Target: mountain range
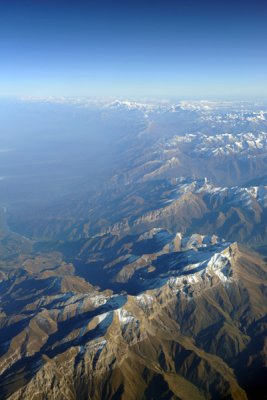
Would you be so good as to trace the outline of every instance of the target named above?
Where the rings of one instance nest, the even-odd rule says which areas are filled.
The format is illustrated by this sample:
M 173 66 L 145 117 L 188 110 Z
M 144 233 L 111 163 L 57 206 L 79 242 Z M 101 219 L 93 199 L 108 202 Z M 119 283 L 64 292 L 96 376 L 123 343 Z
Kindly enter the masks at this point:
M 58 187 L 46 185 L 33 200 L 26 191 L 15 197 L 16 179 L 3 179 L 1 201 L 0 228 L 0 398 L 4 400 L 89 400 L 146 400 L 237 399 L 260 400 L 266 399 L 267 266 L 266 262 L 267 180 L 266 175 L 267 153 L 266 111 L 263 105 L 202 101 L 171 103 L 116 101 L 108 103 L 61 99 L 58 103 L 53 99 L 43 100 L 27 99 L 26 106 L 41 107 L 48 106 L 72 108 L 80 118 L 87 118 L 93 126 L 99 118 L 103 132 L 95 151 L 108 160 L 101 172 L 89 170 L 87 179 L 85 164 L 77 157 L 77 172 L 83 167 L 83 175 L 68 181 L 70 168 L 62 162 L 62 171 L 67 180 Z M 107 146 L 109 124 L 117 131 L 110 154 Z M 88 143 L 84 131 L 77 142 L 84 156 Z M 62 150 L 62 160 L 68 160 L 69 142 Z M 32 178 L 28 174 L 25 180 L 30 187 Z M 49 187 L 51 192 L 41 196 Z

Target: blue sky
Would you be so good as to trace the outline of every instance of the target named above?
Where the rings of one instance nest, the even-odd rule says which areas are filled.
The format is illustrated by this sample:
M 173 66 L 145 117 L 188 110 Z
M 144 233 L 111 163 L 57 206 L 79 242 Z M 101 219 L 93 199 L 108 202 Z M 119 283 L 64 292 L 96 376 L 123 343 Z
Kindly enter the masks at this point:
M 229 0 L 222 1 L 180 0 L 144 1 L 138 0 L 100 0 L 96 1 L 62 0 L 0 0 L 0 96 L 45 96 L 49 95 L 80 96 L 173 96 L 184 98 L 235 97 L 239 98 L 258 97 L 267 97 L 267 1 Z

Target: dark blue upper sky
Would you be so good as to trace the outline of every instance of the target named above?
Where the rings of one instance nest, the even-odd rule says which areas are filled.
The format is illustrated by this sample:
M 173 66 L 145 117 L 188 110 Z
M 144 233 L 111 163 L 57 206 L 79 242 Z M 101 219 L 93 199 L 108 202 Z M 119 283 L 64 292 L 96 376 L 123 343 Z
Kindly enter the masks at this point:
M 267 1 L 237 0 L 212 1 L 192 0 L 164 0 L 160 1 L 134 0 L 100 0 L 96 1 L 84 0 L 0 0 L 0 79 L 2 95 L 34 95 L 38 96 L 55 95 L 86 96 L 95 95 L 140 96 L 215 97 L 267 97 Z

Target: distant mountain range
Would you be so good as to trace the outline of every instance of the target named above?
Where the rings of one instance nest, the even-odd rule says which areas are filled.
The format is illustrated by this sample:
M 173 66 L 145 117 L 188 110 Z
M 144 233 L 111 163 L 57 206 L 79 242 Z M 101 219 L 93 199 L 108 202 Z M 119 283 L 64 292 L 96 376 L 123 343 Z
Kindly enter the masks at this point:
M 73 189 L 66 185 L 61 195 L 48 196 L 42 200 L 29 200 L 28 194 L 19 199 L 0 198 L 3 205 L 0 217 L 0 398 L 14 400 L 52 399 L 61 400 L 140 400 L 208 399 L 261 400 L 266 399 L 267 267 L 266 261 L 267 229 L 267 135 L 266 108 L 262 105 L 201 101 L 169 103 L 122 101 L 90 102 L 85 99 L 51 99 L 28 99 L 26 104 L 59 104 L 78 113 L 92 113 L 95 122 L 98 117 L 108 131 L 108 122 L 117 121 L 117 134 L 105 168 L 99 176 L 97 171 L 89 171 L 88 180 L 73 180 Z M 109 136 L 105 129 L 98 144 L 104 143 Z M 84 156 L 86 148 L 84 139 L 79 145 Z M 108 147 L 103 145 L 103 159 Z M 89 179 L 95 174 L 94 183 Z M 134 132 L 130 127 L 134 120 Z

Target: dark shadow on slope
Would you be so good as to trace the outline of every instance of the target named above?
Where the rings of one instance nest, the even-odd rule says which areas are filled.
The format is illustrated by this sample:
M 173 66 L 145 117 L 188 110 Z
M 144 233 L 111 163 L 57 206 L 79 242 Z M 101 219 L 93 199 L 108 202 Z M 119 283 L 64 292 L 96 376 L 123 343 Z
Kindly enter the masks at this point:
M 96 339 L 105 333 L 113 318 L 113 311 L 125 304 L 127 300 L 127 296 L 119 296 L 116 298 L 111 298 L 106 304 L 102 305 L 96 309 L 76 316 L 66 321 L 59 322 L 57 332 L 51 335 L 48 340 L 43 346 L 38 353 L 33 356 L 24 358 L 16 362 L 0 376 L 0 398 L 4 400 L 6 398 L 10 395 L 7 388 L 10 387 L 11 392 L 15 379 L 15 384 L 20 386 L 27 383 L 43 365 L 43 361 L 42 356 L 46 355 L 50 358 L 52 358 L 68 349 L 72 346 L 82 346 L 92 340 Z M 55 346 L 58 341 L 61 341 L 69 335 L 73 330 L 82 328 L 86 324 L 94 317 L 107 312 L 110 312 L 94 329 L 70 341 Z M 21 383 L 17 382 L 21 379 Z

